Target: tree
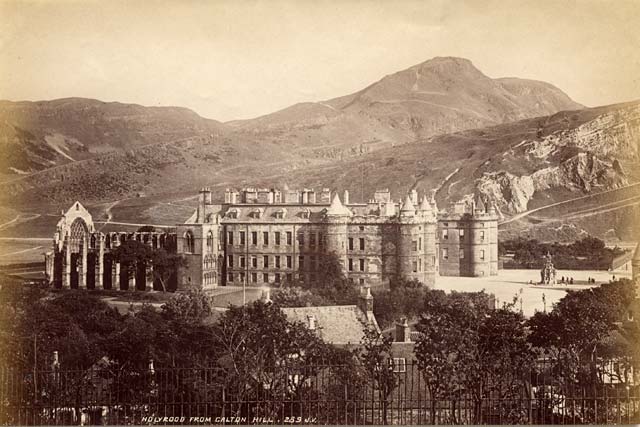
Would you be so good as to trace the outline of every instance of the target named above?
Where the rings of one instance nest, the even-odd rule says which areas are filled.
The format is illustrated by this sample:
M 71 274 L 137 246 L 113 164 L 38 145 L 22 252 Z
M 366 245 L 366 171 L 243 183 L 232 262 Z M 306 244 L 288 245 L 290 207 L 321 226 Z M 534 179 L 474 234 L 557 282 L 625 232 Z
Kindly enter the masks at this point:
M 493 309 L 493 297 L 483 292 L 473 293 L 452 293 L 448 295 L 441 291 L 427 291 L 424 302 L 424 310 L 418 325 L 419 336 L 415 350 L 416 357 L 425 379 L 432 400 L 450 398 L 454 409 L 460 399 L 465 398 L 474 402 L 474 423 L 483 423 L 481 408 L 483 400 L 490 396 L 499 399 L 493 401 L 494 407 L 491 412 L 501 414 L 512 423 L 519 423 L 522 415 L 503 405 L 517 398 L 526 368 L 533 363 L 533 356 L 529 350 L 524 320 L 521 314 L 514 311 L 512 304 L 499 309 Z M 436 423 L 436 407 L 431 406 L 431 422 Z M 467 421 L 454 419 L 449 421 L 456 423 Z M 456 410 L 451 410 L 450 415 L 455 417 Z
M 422 311 L 422 306 L 426 290 L 427 289 L 424 284 L 414 279 L 410 280 L 401 277 L 390 281 L 390 285 L 389 289 L 380 289 L 373 292 L 376 303 L 374 306 L 374 313 L 379 324 L 384 328 L 391 326 L 393 322 L 402 317 L 406 317 L 410 319 L 416 318 Z
M 604 284 L 597 288 L 569 292 L 557 303 L 549 313 L 538 312 L 529 320 L 528 325 L 531 332 L 529 341 L 557 361 L 557 366 L 567 380 L 588 383 L 594 381 L 596 373 L 596 360 L 600 350 L 605 349 L 607 338 L 618 329 L 618 322 L 626 318 L 628 310 L 634 299 L 633 284 L 627 280 Z
M 213 341 L 218 357 L 218 364 L 225 370 L 224 385 L 230 400 L 256 400 L 258 396 L 271 395 L 282 401 L 282 396 L 292 396 L 298 401 L 304 401 L 304 394 L 310 392 L 306 378 L 317 374 L 320 365 L 335 362 L 336 353 L 313 332 L 300 322 L 289 322 L 280 308 L 273 304 L 256 301 L 251 304 L 241 307 L 231 306 L 220 318 L 213 328 Z M 269 413 L 260 415 L 267 416 L 275 416 L 280 408 L 274 404 Z M 247 408 L 237 408 L 242 411 Z
M 335 253 L 329 253 L 321 256 L 317 274 L 308 279 L 286 282 L 281 285 L 281 291 L 275 292 L 274 295 L 281 307 L 290 306 L 321 305 L 342 305 L 355 304 L 359 296 L 359 292 L 355 284 L 344 275 L 340 262 Z
M 181 255 L 169 252 L 163 248 L 153 248 L 147 244 L 137 240 L 130 239 L 125 241 L 111 252 L 114 261 L 119 262 L 128 268 L 128 274 L 135 274 L 137 266 L 142 265 L 153 266 L 150 278 L 153 280 L 154 284 L 158 283 L 163 291 L 173 290 L 170 286 L 170 280 L 176 274 L 179 269 L 187 267 L 188 263 L 186 258 Z
M 383 414 L 383 424 L 388 424 L 388 410 L 390 402 L 389 398 L 399 383 L 399 379 L 394 370 L 394 366 L 391 351 L 392 338 L 384 336 L 374 328 L 369 327 L 365 329 L 365 334 L 362 341 L 362 347 L 355 351 L 363 365 L 373 386 L 377 390 L 379 399 L 382 404 Z

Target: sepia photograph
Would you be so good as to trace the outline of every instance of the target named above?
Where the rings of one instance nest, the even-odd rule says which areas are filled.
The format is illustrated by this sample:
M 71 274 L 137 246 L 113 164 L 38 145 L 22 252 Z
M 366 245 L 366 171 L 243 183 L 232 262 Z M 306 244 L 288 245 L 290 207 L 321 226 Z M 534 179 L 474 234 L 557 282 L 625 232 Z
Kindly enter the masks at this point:
M 638 425 L 640 419 L 640 0 L 0 0 L 0 426 L 102 425 Z

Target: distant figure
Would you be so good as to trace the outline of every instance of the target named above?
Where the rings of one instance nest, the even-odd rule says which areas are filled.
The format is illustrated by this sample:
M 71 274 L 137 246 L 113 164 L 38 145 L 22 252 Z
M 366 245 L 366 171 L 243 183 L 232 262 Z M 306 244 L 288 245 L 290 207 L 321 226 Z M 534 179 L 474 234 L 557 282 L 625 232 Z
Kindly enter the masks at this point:
M 614 274 L 613 276 L 613 281 L 617 280 L 616 279 L 616 277 Z
M 575 284 L 574 283 L 574 281 L 573 277 L 571 277 L 569 283 L 571 285 Z
M 561 278 L 561 283 L 565 283 L 565 278 L 563 275 Z

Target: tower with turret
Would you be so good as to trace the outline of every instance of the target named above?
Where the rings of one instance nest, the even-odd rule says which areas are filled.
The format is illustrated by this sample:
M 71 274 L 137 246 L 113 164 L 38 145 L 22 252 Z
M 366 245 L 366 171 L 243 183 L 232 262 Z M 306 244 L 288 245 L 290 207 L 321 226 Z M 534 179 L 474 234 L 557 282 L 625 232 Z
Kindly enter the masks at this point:
M 331 204 L 325 213 L 325 230 L 326 252 L 335 254 L 344 270 L 347 264 L 347 247 L 348 237 L 347 226 L 352 213 L 348 208 L 343 205 L 338 194 L 334 193 Z
M 419 203 L 417 193 L 414 189 L 406 197 L 400 209 L 398 217 L 397 248 L 397 275 L 407 279 L 415 279 L 429 286 L 433 286 L 435 282 L 435 274 L 437 266 L 435 243 L 436 219 L 431 206 L 425 196 Z
M 185 223 L 176 225 L 177 253 L 186 259 L 187 266 L 178 271 L 178 285 L 180 289 L 200 289 L 205 290 L 214 288 L 221 283 L 222 252 L 220 218 L 214 208 L 210 188 L 202 188 L 199 193 L 198 207 L 193 214 Z
M 440 274 L 446 276 L 464 276 L 473 277 L 493 275 L 498 275 L 498 217 L 493 203 L 486 203 L 479 197 L 469 202 L 460 202 L 456 204 L 451 212 L 442 212 L 438 218 L 438 229 L 439 251 Z

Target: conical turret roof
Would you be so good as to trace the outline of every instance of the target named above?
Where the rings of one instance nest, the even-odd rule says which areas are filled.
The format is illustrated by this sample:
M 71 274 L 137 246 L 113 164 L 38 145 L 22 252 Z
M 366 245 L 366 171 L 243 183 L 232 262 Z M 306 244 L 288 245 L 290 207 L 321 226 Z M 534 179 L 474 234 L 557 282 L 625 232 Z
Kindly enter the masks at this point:
M 484 203 L 479 195 L 477 195 L 475 199 L 475 208 L 478 212 L 482 213 L 486 212 L 486 208 Z
M 431 206 L 426 196 L 425 195 L 422 199 L 422 200 L 418 209 L 420 211 L 429 211 L 431 210 Z
M 326 215 L 343 216 L 351 216 L 351 211 L 343 205 L 337 193 L 335 193 L 332 200 L 331 204 L 326 213 Z
M 416 210 L 411 198 L 410 194 L 407 194 L 407 195 L 401 209 L 401 215 L 407 216 L 411 216 L 415 215 Z

